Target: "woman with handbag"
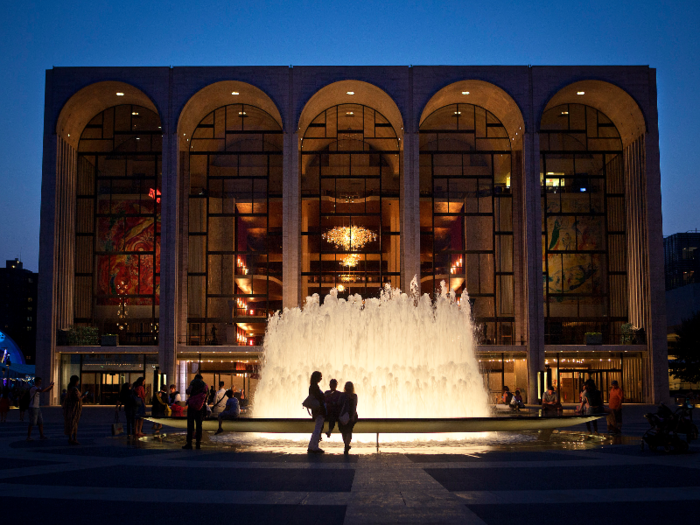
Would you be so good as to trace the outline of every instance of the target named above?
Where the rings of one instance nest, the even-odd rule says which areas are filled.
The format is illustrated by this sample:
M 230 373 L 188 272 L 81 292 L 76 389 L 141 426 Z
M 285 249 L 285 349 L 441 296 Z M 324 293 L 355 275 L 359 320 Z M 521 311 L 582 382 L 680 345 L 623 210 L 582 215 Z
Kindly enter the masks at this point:
M 199 451 L 202 438 L 202 426 L 208 394 L 208 387 L 204 381 L 202 374 L 197 374 L 192 381 L 186 391 L 189 396 L 187 403 L 187 425 L 186 444 L 181 448 L 188 450 L 192 450 L 192 445 L 193 433 L 196 440 L 196 447 Z
M 312 417 L 315 421 L 315 427 L 308 446 L 307 453 L 321 454 L 325 451 L 319 448 L 319 442 L 321 438 L 321 434 L 325 421 L 326 412 L 325 403 L 325 397 L 319 386 L 319 384 L 322 379 L 322 373 L 318 371 L 314 371 L 310 379 L 309 396 L 303 406 L 312 406 Z M 318 403 L 313 403 L 314 399 Z
M 354 426 L 358 419 L 357 408 L 358 398 L 354 390 L 354 383 L 347 381 L 344 386 L 344 392 L 341 396 L 340 401 L 341 409 L 338 421 L 344 444 L 345 444 L 344 454 L 348 454 L 351 448 L 352 434 Z

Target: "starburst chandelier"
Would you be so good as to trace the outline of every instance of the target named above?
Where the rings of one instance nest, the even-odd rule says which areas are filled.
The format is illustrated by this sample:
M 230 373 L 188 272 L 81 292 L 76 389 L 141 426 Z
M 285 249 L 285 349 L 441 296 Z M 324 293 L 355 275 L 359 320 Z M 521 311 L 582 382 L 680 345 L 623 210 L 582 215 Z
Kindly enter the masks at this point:
M 360 226 L 342 226 L 340 227 L 335 227 L 322 235 L 323 239 L 335 245 L 336 248 L 348 251 L 359 251 L 364 245 L 377 239 L 377 234 L 367 229 Z
M 351 267 L 349 268 L 356 267 L 358 264 L 360 259 L 360 255 L 356 254 L 349 254 L 344 257 L 341 261 L 341 266 L 346 267 Z

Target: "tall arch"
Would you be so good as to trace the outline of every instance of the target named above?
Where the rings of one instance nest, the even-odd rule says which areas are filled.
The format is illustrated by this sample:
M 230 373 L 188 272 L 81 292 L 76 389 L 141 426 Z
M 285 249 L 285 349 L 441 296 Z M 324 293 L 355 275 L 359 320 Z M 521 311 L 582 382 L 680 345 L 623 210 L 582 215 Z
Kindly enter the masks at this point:
M 400 286 L 400 198 L 401 172 L 400 137 L 390 120 L 374 107 L 352 102 L 338 104 L 325 108 L 306 124 L 300 144 L 301 183 L 302 293 L 306 295 L 317 293 L 323 298 L 334 286 L 342 293 L 359 293 L 365 297 L 375 295 L 385 283 Z

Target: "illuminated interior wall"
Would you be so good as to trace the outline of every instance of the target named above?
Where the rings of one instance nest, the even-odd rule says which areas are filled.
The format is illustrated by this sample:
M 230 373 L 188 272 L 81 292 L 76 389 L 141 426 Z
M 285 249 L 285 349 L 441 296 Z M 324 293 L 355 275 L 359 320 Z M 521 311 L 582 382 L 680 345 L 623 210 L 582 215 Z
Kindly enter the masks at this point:
M 585 344 L 585 332 L 601 332 L 605 344 L 620 344 L 623 324 L 628 321 L 627 256 L 624 173 L 621 138 L 615 126 L 601 111 L 579 104 L 564 104 L 546 111 L 542 119 L 540 135 L 543 222 L 542 226 L 545 326 L 545 344 Z
M 282 129 L 274 118 L 259 108 L 238 103 L 218 108 L 206 116 L 196 128 L 191 139 L 189 157 L 190 183 L 188 227 L 187 284 L 187 344 L 260 345 L 265 332 L 267 315 L 282 308 Z
M 424 120 L 420 129 L 420 230 L 421 292 L 433 294 L 443 282 L 459 295 L 465 290 L 469 293 L 473 314 L 480 328 L 481 344 L 514 344 L 515 324 L 513 257 L 513 201 L 511 187 L 512 155 L 507 130 L 493 114 L 481 107 L 469 104 L 451 104 L 435 111 Z
M 162 168 L 162 133 L 158 114 L 137 105 L 122 105 L 109 108 L 95 116 L 83 130 L 79 143 L 77 165 L 75 286 L 74 317 L 76 325 L 96 325 L 102 333 L 117 333 L 121 344 L 158 344 L 160 252 L 160 195 Z
M 395 130 L 386 118 L 371 107 L 357 104 L 342 104 L 327 109 L 317 116 L 305 131 L 300 150 L 302 209 L 301 214 L 302 298 L 317 293 L 323 298 L 333 287 L 340 286 L 340 295 L 360 293 L 363 297 L 376 296 L 383 284 L 389 283 L 395 287 L 400 287 L 400 195 L 401 164 L 400 143 Z M 343 227 L 353 235 L 348 245 L 335 245 L 328 236 L 331 231 L 340 232 Z M 354 232 L 359 232 L 360 227 L 368 236 L 364 242 Z

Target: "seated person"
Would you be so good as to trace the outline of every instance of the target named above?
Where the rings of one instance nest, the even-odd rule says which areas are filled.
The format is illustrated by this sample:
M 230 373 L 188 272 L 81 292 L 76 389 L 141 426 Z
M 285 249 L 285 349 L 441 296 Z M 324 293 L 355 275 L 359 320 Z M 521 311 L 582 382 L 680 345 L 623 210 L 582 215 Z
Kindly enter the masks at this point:
M 501 399 L 501 403 L 508 405 L 510 405 L 511 401 L 512 401 L 513 395 L 509 390 L 509 386 L 504 386 L 503 389 Z
M 184 402 L 179 402 L 174 402 L 171 406 L 172 413 L 172 417 L 187 417 L 187 408 Z
M 234 420 L 238 418 L 240 414 L 240 405 L 238 397 L 241 394 L 235 393 L 230 389 L 226 391 L 225 395 L 227 399 L 225 410 L 218 415 L 219 427 L 215 435 L 217 435 L 223 432 L 222 426 L 222 422 L 224 419 L 229 420 Z
M 514 410 L 518 410 L 521 408 L 525 408 L 525 407 L 521 394 L 519 390 L 516 390 L 515 393 L 511 399 L 510 404 L 511 409 Z
M 542 405 L 543 411 L 545 415 L 553 415 L 557 413 L 561 408 L 561 404 L 559 401 L 558 396 L 552 385 L 548 385 L 547 390 L 543 396 L 542 401 Z

